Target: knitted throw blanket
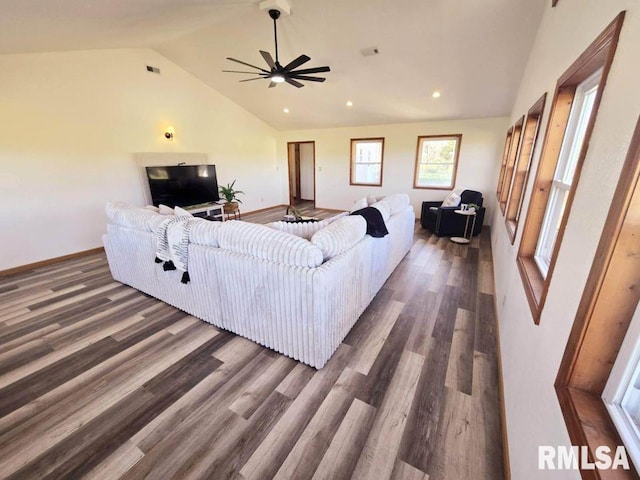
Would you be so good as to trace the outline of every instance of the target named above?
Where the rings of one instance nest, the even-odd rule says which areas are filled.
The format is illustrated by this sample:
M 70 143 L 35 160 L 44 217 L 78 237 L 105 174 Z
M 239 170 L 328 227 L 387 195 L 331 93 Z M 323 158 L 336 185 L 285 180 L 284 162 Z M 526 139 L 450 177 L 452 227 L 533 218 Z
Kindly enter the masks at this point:
M 156 263 L 163 263 L 163 271 L 178 270 L 184 272 L 181 281 L 186 284 L 190 281 L 188 270 L 188 255 L 189 235 L 191 227 L 194 222 L 192 217 L 175 216 L 162 221 L 159 227 L 156 237 Z
M 353 212 L 350 215 L 360 215 L 366 220 L 367 226 L 366 233 L 372 237 L 376 238 L 380 238 L 385 236 L 389 233 L 381 213 L 376 207 L 367 207 Z

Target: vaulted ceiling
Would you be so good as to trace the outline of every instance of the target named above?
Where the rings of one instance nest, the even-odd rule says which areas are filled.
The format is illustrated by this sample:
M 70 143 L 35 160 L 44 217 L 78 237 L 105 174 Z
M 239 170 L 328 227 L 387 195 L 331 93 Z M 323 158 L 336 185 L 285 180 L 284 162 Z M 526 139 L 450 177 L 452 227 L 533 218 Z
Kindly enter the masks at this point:
M 269 90 L 267 80 L 238 83 L 246 76 L 222 73 L 223 69 L 244 70 L 224 58 L 231 56 L 259 66 L 265 65 L 259 50 L 274 52 L 272 23 L 266 12 L 258 8 L 258 0 L 4 0 L 0 20 L 0 53 L 128 47 L 151 47 L 277 129 L 298 129 L 448 119 L 489 117 L 509 114 L 544 8 L 550 8 L 548 0 L 291 0 L 292 13 L 278 21 L 280 60 L 284 64 L 303 53 L 313 58 L 304 67 L 330 65 L 326 83 L 306 83 L 302 89 L 283 84 Z M 364 57 L 360 50 L 377 46 L 380 54 Z M 439 99 L 431 98 L 435 90 L 442 92 Z M 354 104 L 349 108 L 344 104 L 349 100 Z

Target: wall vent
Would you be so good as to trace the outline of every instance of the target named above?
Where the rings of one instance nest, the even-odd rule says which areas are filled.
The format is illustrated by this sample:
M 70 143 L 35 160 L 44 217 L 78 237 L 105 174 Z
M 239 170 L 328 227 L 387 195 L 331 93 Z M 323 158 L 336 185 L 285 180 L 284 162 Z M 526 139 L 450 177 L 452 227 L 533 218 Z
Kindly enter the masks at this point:
M 368 48 L 364 48 L 360 51 L 363 56 L 372 56 L 377 55 L 380 53 L 378 47 L 366 47 Z
M 147 71 L 153 73 L 160 74 L 160 70 L 159 68 L 147 65 L 146 68 Z

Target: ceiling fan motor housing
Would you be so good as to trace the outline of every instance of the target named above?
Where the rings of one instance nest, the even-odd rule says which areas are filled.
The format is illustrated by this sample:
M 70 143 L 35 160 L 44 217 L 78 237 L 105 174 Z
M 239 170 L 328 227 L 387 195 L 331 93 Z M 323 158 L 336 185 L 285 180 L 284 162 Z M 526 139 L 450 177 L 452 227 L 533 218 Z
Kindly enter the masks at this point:
M 279 11 L 281 15 L 288 16 L 291 12 L 291 8 L 289 4 L 286 0 L 263 0 L 259 5 L 260 10 L 265 10 L 269 11 L 270 16 L 271 14 L 270 10 L 275 10 Z

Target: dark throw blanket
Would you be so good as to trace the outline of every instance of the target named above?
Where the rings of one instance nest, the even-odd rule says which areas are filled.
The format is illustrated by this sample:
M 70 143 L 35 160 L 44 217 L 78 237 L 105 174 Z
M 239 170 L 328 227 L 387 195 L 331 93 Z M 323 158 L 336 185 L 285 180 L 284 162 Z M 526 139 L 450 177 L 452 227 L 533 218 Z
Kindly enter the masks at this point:
M 368 207 L 352 212 L 351 215 L 360 215 L 366 220 L 367 228 L 366 233 L 372 237 L 376 238 L 380 238 L 385 236 L 389 233 L 384 222 L 381 212 L 377 209 L 373 207 Z

